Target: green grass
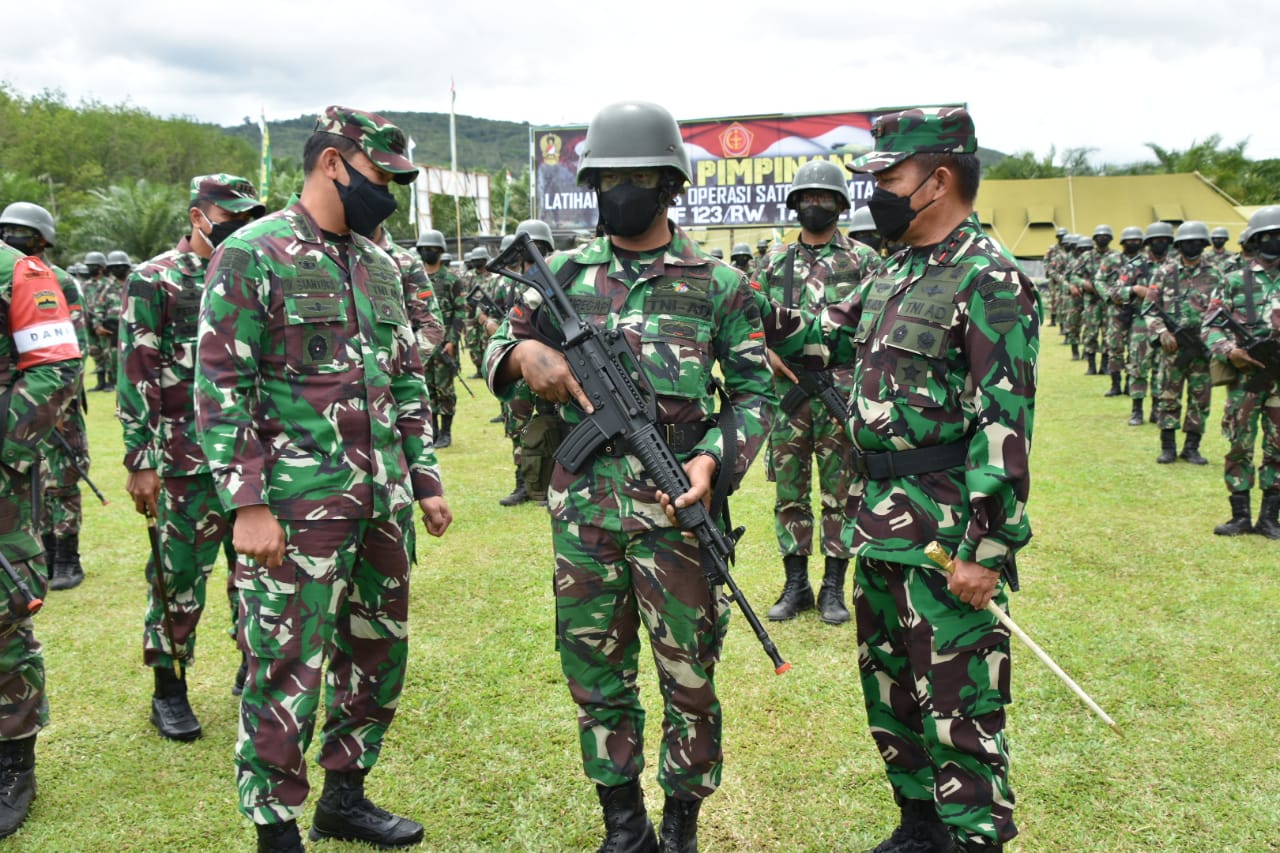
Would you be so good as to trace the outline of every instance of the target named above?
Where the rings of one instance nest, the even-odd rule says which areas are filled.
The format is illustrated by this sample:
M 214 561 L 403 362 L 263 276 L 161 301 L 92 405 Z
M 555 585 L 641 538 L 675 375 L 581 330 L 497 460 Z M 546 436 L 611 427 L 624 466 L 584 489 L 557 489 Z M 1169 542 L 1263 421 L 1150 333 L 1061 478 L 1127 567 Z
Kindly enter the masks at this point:
M 1280 635 L 1280 544 L 1252 536 L 1226 540 L 1210 532 L 1228 513 L 1221 476 L 1220 396 L 1203 449 L 1210 466 L 1156 466 L 1156 427 L 1129 428 L 1127 399 L 1103 399 L 1106 378 L 1084 377 L 1053 329 L 1046 329 L 1030 506 L 1037 534 L 1021 560 L 1023 590 L 1013 598 L 1013 615 L 1125 729 L 1118 739 L 1017 643 L 1009 727 L 1020 836 L 1012 851 L 1278 851 L 1280 822 L 1276 640 Z M 378 803 L 426 824 L 425 850 L 593 850 L 601 837 L 598 806 L 579 765 L 575 715 L 553 651 L 549 526 L 541 508 L 497 506 L 512 482 L 509 445 L 489 419 L 498 409 L 493 400 L 462 396 L 453 447 L 441 453 L 455 524 L 442 541 L 421 535 L 413 586 L 410 672 L 399 713 L 368 787 Z M 106 394 L 90 394 L 94 477 L 112 501 L 105 509 L 85 489 L 84 586 L 52 594 L 36 625 L 45 649 L 52 720 L 38 746 L 39 794 L 26 827 L 0 846 L 13 851 L 252 850 L 253 830 L 236 811 L 231 758 L 238 708 L 228 690 L 238 661 L 221 596 L 225 573 L 215 572 L 190 693 L 206 735 L 191 745 L 161 741 L 147 721 L 152 677 L 140 662 L 146 528 L 125 494 L 119 429 Z M 736 614 L 718 674 L 726 721 L 724 786 L 704 808 L 699 837 L 703 851 L 863 850 L 894 826 L 896 814 L 863 718 L 853 627 L 826 627 L 811 614 L 769 629 L 794 670 L 777 678 L 745 622 Z M 768 608 L 780 587 L 781 570 L 772 535 L 772 492 L 757 465 L 735 502 L 734 519 L 749 526 L 735 575 L 760 612 Z M 650 660 L 642 673 L 653 761 L 660 708 Z M 643 780 L 650 805 L 661 804 L 651 765 Z M 312 846 L 333 851 L 366 849 L 337 843 Z

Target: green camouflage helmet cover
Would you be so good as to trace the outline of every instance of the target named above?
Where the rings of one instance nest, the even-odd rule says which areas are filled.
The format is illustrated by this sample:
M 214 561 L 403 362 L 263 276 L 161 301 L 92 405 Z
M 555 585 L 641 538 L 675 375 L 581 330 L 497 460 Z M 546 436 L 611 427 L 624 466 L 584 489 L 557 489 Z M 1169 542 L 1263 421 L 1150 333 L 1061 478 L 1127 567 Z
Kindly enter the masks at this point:
M 877 228 L 869 207 L 865 205 L 854 210 L 851 218 L 850 225 L 848 230 L 850 234 L 867 233 L 877 232 Z
M 1229 230 L 1225 227 L 1220 226 L 1213 228 L 1210 232 L 1210 239 L 1221 239 L 1226 240 L 1230 238 Z
M 1121 239 L 1121 243 L 1131 240 L 1136 240 L 1141 241 L 1144 237 L 1142 229 L 1137 226 L 1127 226 L 1122 230 Z
M 337 105 L 326 107 L 324 114 L 318 117 L 315 130 L 343 136 L 358 143 L 372 162 L 392 175 L 397 183 L 408 185 L 415 180 L 418 170 L 407 157 L 407 138 L 402 130 L 379 115 Z
M 1144 241 L 1160 237 L 1166 237 L 1172 240 L 1174 236 L 1174 229 L 1169 223 L 1162 221 L 1158 221 L 1150 224 L 1147 228 L 1144 235 Z
M 193 177 L 190 182 L 189 202 L 193 205 L 201 201 L 207 201 L 233 214 L 237 214 L 249 211 L 257 218 L 265 213 L 265 206 L 259 198 L 253 184 L 245 178 L 225 173 L 219 173 Z
M 442 249 L 447 248 L 444 236 L 440 230 L 430 229 L 421 234 L 416 243 L 416 247 L 436 247 Z
M 92 251 L 86 254 L 84 258 L 84 263 L 88 266 L 106 266 L 107 261 L 105 256 L 102 252 Z
M 1106 224 L 1100 224 L 1095 227 L 1092 237 L 1096 237 L 1102 235 L 1114 237 L 1114 232 L 1110 225 Z
M 541 241 L 554 248 L 555 242 L 551 227 L 545 221 L 538 219 L 528 219 L 520 222 L 517 226 L 514 237 L 527 232 L 533 241 Z
M 731 247 L 730 257 L 735 258 L 741 256 L 745 256 L 750 257 L 752 253 L 749 245 L 745 243 L 736 243 Z
M 835 193 L 842 203 L 842 210 L 846 210 L 852 205 L 844 170 L 831 161 L 819 159 L 806 162 L 796 171 L 787 196 L 786 205 L 788 209 L 795 209 L 797 194 L 809 190 L 825 190 Z
M 889 168 L 916 154 L 929 153 L 971 154 L 977 151 L 976 133 L 971 116 L 964 107 L 930 107 L 910 109 L 882 116 L 876 120 L 871 132 L 875 140 L 875 150 L 856 158 L 847 168 L 855 172 L 874 174 Z
M 603 108 L 590 122 L 583 145 L 577 178 L 578 184 L 589 184 L 597 170 L 667 167 L 677 171 L 689 182 L 692 171 L 689 157 L 677 122 L 666 109 L 654 103 L 633 101 L 616 103 Z
M 105 266 L 131 266 L 131 262 L 126 252 L 122 250 L 113 250 L 107 254 L 105 261 Z
M 1173 242 L 1176 244 L 1183 241 L 1198 240 L 1202 240 L 1207 243 L 1210 238 L 1209 231 L 1205 223 L 1198 221 L 1186 221 L 1179 225 Z
M 50 213 L 42 206 L 29 202 L 12 202 L 6 206 L 0 216 L 0 225 L 16 225 L 28 227 L 36 230 L 50 247 L 55 245 L 56 235 L 55 223 Z
M 1250 218 L 1248 224 L 1249 237 L 1253 238 L 1264 232 L 1280 229 L 1280 205 L 1270 205 L 1257 210 Z

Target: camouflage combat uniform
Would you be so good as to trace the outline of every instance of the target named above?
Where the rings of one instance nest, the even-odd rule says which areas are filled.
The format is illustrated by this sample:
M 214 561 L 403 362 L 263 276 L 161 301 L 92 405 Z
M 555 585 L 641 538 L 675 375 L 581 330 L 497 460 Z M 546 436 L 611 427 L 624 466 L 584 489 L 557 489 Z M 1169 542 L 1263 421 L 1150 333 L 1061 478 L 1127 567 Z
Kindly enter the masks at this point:
M 400 246 L 392 240 L 384 229 L 377 245 L 384 250 L 396 265 L 402 285 L 405 304 L 409 319 L 416 338 L 421 364 L 426 365 L 444 339 L 445 330 L 442 324 L 440 307 L 422 262 L 415 252 Z
M 1085 261 L 1077 272 L 1083 292 L 1082 309 L 1081 348 L 1086 357 L 1092 356 L 1096 357 L 1103 339 L 1105 324 L 1107 303 L 1096 283 L 1102 265 L 1111 261 L 1120 253 L 1112 248 L 1102 251 L 1095 247 L 1085 253 Z
M 1135 313 L 1131 327 L 1128 347 L 1129 357 L 1127 364 L 1129 379 L 1130 397 L 1135 400 L 1145 399 L 1149 391 L 1153 401 L 1153 414 L 1160 394 L 1160 370 L 1159 347 L 1153 347 L 1148 329 L 1148 319 L 1139 308 Z M 1145 249 L 1124 265 L 1118 280 L 1118 287 L 1123 291 L 1133 295 L 1132 287 L 1149 285 L 1152 275 L 1159 264 Z
M 935 802 L 942 821 L 969 837 L 1002 843 L 1015 836 L 1003 708 L 1010 700 L 1009 635 L 987 610 L 975 610 L 949 591 L 947 579 L 924 554 L 924 545 L 936 540 L 957 557 L 1004 573 L 993 601 L 1007 609 L 1006 580 L 1016 589 L 1015 553 L 1032 535 L 1026 508 L 1040 322 L 1039 295 L 1011 258 L 983 232 L 976 216 L 970 216 L 936 246 L 900 252 L 851 301 L 831 307 L 811 323 L 794 312 L 776 311 L 764 320 L 771 348 L 806 365 L 852 364 L 854 372 L 850 433 L 863 458 L 849 500 L 848 544 L 859 556 L 855 597 L 861 675 L 869 723 L 895 794 L 902 800 Z M 919 474 L 897 475 L 877 463 L 891 452 L 897 472 L 910 463 L 917 448 L 929 455 Z
M 95 359 L 95 364 L 105 371 L 108 385 L 115 383 L 118 372 L 119 358 L 118 343 L 119 337 L 118 326 L 122 312 L 125 290 L 125 282 L 109 275 L 104 277 L 102 284 L 98 289 L 96 299 L 90 310 L 95 326 L 100 326 L 112 331 L 105 335 L 96 335 L 101 358 Z
M 459 279 L 446 265 L 442 264 L 437 272 L 427 274 L 428 282 L 423 292 L 431 291 L 436 300 L 443 328 L 442 344 L 452 344 L 455 364 L 458 358 L 466 313 L 465 293 L 461 289 Z M 454 378 L 455 373 L 445 362 L 439 353 L 433 352 L 431 357 L 425 360 L 427 383 L 433 413 L 438 417 L 454 416 L 457 404 L 457 395 Z
M 1060 314 L 1061 279 L 1060 274 L 1060 269 L 1067 252 L 1060 242 L 1055 242 L 1046 252 L 1044 256 L 1044 266 L 1046 281 L 1046 291 L 1049 297 L 1050 325 L 1055 325 Z
M 477 373 L 483 373 L 482 365 L 488 334 L 478 320 L 476 308 L 468 304 L 466 315 L 467 321 L 466 325 L 465 342 L 468 355 L 475 367 Z M 478 284 L 483 292 L 492 299 L 498 282 L 494 275 L 482 268 L 470 271 L 463 279 L 464 294 L 470 292 L 472 288 Z
M 83 311 L 87 338 L 89 345 L 87 351 L 89 358 L 93 359 L 95 366 L 101 363 L 102 353 L 98 336 L 95 330 L 96 325 L 94 313 L 99 295 L 109 278 L 104 274 L 86 278 L 81 285 Z
M 781 555 L 810 555 L 813 550 L 814 517 L 811 502 L 813 460 L 817 462 L 821 508 L 820 552 L 826 556 L 847 559 L 852 556 L 840 538 L 852 472 L 848 468 L 850 442 L 843 423 L 838 422 L 819 399 L 809 398 L 790 414 L 775 409 L 768 447 L 769 472 L 775 483 L 775 531 Z M 844 301 L 880 263 L 880 257 L 867 246 L 849 240 L 837 229 L 831 241 L 815 249 L 798 241 L 774 253 L 757 281 L 771 300 L 812 317 L 828 305 Z M 842 367 L 831 370 L 832 380 L 843 398 L 849 393 L 853 369 Z M 780 402 L 796 385 L 775 373 L 774 386 Z M 792 267 L 792 293 L 787 294 L 787 263 Z
M 1085 319 L 1087 305 L 1086 294 L 1083 288 L 1084 281 L 1091 276 L 1090 265 L 1092 250 L 1082 251 L 1077 250 L 1069 258 L 1064 265 L 1062 276 L 1067 304 L 1066 331 L 1066 342 L 1073 347 L 1073 360 L 1077 355 L 1077 350 L 1084 341 Z
M 236 755 L 241 810 L 259 824 L 297 819 L 308 791 L 305 761 L 324 681 L 326 716 L 318 762 L 330 772 L 362 771 L 374 766 L 406 675 L 409 566 L 414 552 L 413 501 L 443 494 L 432 448 L 426 390 L 397 268 L 387 255 L 363 237 L 328 238 L 299 204 L 260 219 L 228 238 L 210 261 L 208 289 L 200 313 L 196 406 L 201 438 L 225 510 L 266 504 L 284 529 L 286 548 L 283 565 L 273 568 L 242 557 L 234 573 L 241 609 L 239 644 L 248 657 Z
M 1110 374 L 1122 373 L 1126 365 L 1129 340 L 1138 302 L 1131 289 L 1121 285 L 1121 276 L 1125 267 L 1136 256 L 1128 256 L 1121 252 L 1110 252 L 1100 262 L 1094 280 L 1095 287 L 1106 306 L 1103 349 Z
M 0 550 L 35 597 L 43 598 L 46 592 L 46 565 L 32 502 L 32 479 L 40 477 L 40 453 L 50 440 L 50 432 L 76 392 L 82 365 L 74 326 L 55 274 L 38 258 L 25 256 L 6 244 L 0 242 L 0 324 L 8 332 L 0 336 L 0 389 L 8 400 L 0 451 Z M 0 572 L 0 589 L 4 603 L 0 623 L 0 742 L 32 739 L 48 722 L 43 657 L 25 597 L 6 572 Z M 43 335 L 38 338 L 27 330 L 44 325 Z
M 77 561 L 79 554 L 79 538 L 83 517 L 82 498 L 80 488 L 81 473 L 77 470 L 65 448 L 55 438 L 43 447 L 47 467 L 44 480 L 41 534 L 53 538 L 45 543 L 54 546 L 55 552 L 46 556 L 51 564 L 58 559 L 58 548 L 65 552 L 65 558 L 69 560 L 73 552 Z M 81 370 L 66 410 L 56 429 L 78 456 L 77 462 L 85 474 L 89 473 L 90 460 L 83 402 L 84 384 Z M 76 333 L 77 341 L 82 353 L 89 349 L 83 296 L 75 278 L 54 265 L 53 270 L 60 284 Z
M 210 465 L 198 440 L 193 396 L 196 365 L 197 324 L 208 262 L 193 251 L 189 237 L 184 236 L 174 248 L 146 262 L 130 276 L 121 322 L 121 361 L 117 384 L 117 416 L 122 423 L 125 467 L 130 472 L 154 470 L 161 479 L 157 524 L 164 567 L 156 567 L 153 555 L 147 561 L 148 594 L 143 633 L 143 664 L 153 668 L 171 668 L 175 656 L 189 665 L 195 658 L 197 628 L 205 606 L 208 578 L 231 537 L 230 519 L 219 501 Z M 156 591 L 156 570 L 163 570 L 166 600 L 162 601 Z M 173 649 L 165 630 L 166 611 L 172 627 Z
M 1164 320 L 1149 308 L 1152 303 L 1157 304 L 1177 322 L 1198 330 L 1213 292 L 1222 288 L 1223 276 L 1217 268 L 1203 262 L 1189 264 L 1175 251 L 1173 260 L 1168 261 L 1154 271 L 1143 307 L 1151 346 L 1159 351 L 1162 365 L 1162 386 L 1159 398 L 1159 425 L 1162 430 L 1178 430 L 1184 382 L 1187 390 L 1186 417 L 1180 428 L 1188 434 L 1202 434 L 1211 403 L 1212 386 L 1207 358 L 1196 357 L 1186 366 L 1177 365 L 1177 354 L 1164 354 L 1158 339 L 1167 329 Z
M 698 545 L 673 528 L 655 498 L 655 487 L 634 456 L 604 448 L 576 475 L 556 464 L 548 494 L 555 554 L 556 624 L 562 668 L 578 710 L 581 752 L 586 775 L 600 786 L 618 786 L 638 778 L 643 768 L 644 713 L 636 685 L 641 626 L 648 633 L 664 701 L 658 780 L 666 794 L 701 801 L 720 784 L 722 715 L 713 677 L 728 619 L 728 603 L 719 587 L 709 588 L 700 569 Z M 565 288 L 586 321 L 622 332 L 656 395 L 659 423 L 687 425 L 673 447 L 682 462 L 701 452 L 723 459 L 723 432 L 714 419 L 718 395 L 711 390 L 712 366 L 719 365 L 737 421 L 738 457 L 732 476 L 737 483 L 763 443 L 774 397 L 756 308 L 740 272 L 705 255 L 683 231 L 675 227 L 667 250 L 622 254 L 604 237 L 550 260 L 555 271 L 571 260 L 581 266 Z M 499 387 L 495 376 L 516 341 L 534 336 L 529 309 L 523 303 L 512 310 L 485 352 L 488 381 L 496 395 L 507 397 L 516 383 Z M 570 428 L 584 417 L 575 407 L 563 407 L 562 413 Z M 537 293 L 524 293 L 528 307 L 540 304 Z

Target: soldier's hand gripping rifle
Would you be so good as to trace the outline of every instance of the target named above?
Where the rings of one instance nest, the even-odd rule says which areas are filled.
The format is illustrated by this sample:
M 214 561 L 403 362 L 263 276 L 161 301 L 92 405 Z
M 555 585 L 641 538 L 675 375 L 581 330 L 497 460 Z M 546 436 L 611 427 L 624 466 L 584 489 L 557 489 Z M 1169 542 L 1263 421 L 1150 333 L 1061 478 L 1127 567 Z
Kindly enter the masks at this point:
M 1184 369 L 1193 361 L 1197 359 L 1207 360 L 1209 356 L 1208 350 L 1200 336 L 1199 329 L 1189 324 L 1179 324 L 1160 304 L 1158 291 L 1153 285 L 1148 295 L 1155 291 L 1154 300 L 1148 304 L 1147 308 L 1164 322 L 1166 329 L 1176 339 L 1177 349 L 1173 364 L 1180 369 Z
M 1226 329 L 1248 356 L 1263 366 L 1247 370 L 1243 388 L 1251 393 L 1258 393 L 1270 387 L 1272 383 L 1280 381 L 1280 341 L 1273 337 L 1262 337 L 1255 334 L 1234 318 L 1231 311 L 1219 300 L 1214 300 L 1211 309 L 1204 317 L 1203 326 Z
M 558 280 L 528 236 L 521 233 L 506 251 L 488 264 L 488 269 L 538 291 L 545 307 L 564 335 L 563 356 L 595 410 L 569 431 L 554 456 L 569 472 L 577 473 L 600 446 L 608 442 L 624 441 L 662 492 L 673 498 L 690 491 L 689 477 L 655 425 L 656 402 L 639 369 L 635 354 L 617 329 L 603 332 L 581 318 Z M 790 669 L 729 572 L 736 539 L 722 532 L 703 503 L 699 501 L 675 511 L 681 527 L 697 536 L 701 551 L 703 570 L 709 585 L 725 583 L 779 675 Z M 529 275 L 513 269 L 523 258 L 534 263 Z
M 436 349 L 434 354 L 439 358 L 452 373 L 452 378 L 456 378 L 471 397 L 475 398 L 474 394 L 467 384 L 463 377 L 459 363 L 445 351 L 442 345 Z
M 51 431 L 52 438 L 64 451 L 70 464 L 80 477 L 90 488 L 104 506 L 109 502 L 89 477 L 83 465 L 83 459 L 80 455 L 66 440 L 56 428 Z
M 483 313 L 494 320 L 500 321 L 503 315 L 502 311 L 483 288 L 480 283 L 475 283 L 465 296 L 466 302 L 473 308 Z M 492 261 L 488 266 L 492 269 Z
M 789 365 L 796 379 L 796 384 L 783 397 L 780 403 L 781 409 L 791 416 L 805 403 L 814 398 L 818 398 L 830 414 L 842 425 L 847 424 L 851 416 L 845 399 L 835 386 L 830 371 L 824 370 L 808 370 Z

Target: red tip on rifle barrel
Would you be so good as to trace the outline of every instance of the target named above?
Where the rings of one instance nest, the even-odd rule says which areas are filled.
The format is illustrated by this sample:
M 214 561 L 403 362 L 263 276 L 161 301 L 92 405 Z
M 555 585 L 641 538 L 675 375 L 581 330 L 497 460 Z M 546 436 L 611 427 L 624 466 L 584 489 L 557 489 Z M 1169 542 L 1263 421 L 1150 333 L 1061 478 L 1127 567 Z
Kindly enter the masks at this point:
M 43 600 L 39 598 L 32 598 L 27 604 L 27 608 L 30 613 L 34 614 L 40 610 L 43 604 Z

